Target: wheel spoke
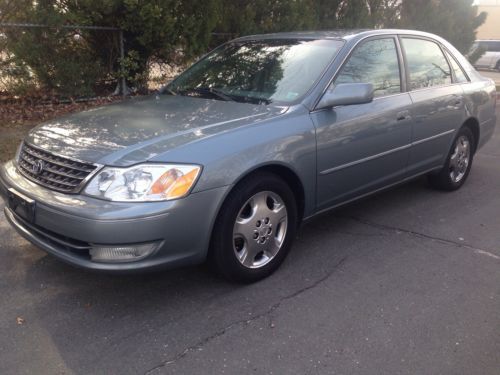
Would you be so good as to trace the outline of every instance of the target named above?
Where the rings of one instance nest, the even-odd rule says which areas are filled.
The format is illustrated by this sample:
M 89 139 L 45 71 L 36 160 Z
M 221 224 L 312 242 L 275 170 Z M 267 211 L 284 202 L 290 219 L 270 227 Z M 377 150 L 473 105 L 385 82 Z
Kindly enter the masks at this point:
M 247 245 L 245 257 L 242 261 L 242 264 L 248 267 L 252 267 L 254 264 L 256 255 L 262 250 L 258 249 L 258 248 L 257 244 L 253 241 Z
M 282 204 L 277 204 L 273 210 L 270 210 L 270 218 L 274 225 L 278 226 L 277 225 L 287 219 L 287 212 L 286 207 Z
M 248 257 L 248 250 L 245 246 L 242 250 L 237 253 L 237 255 L 241 263 L 245 264 L 246 261 Z
M 470 145 L 468 141 L 465 141 L 463 144 L 463 150 L 465 155 L 468 156 L 469 154 Z
M 245 241 L 250 241 L 253 237 L 253 231 L 251 219 L 246 219 L 238 218 L 235 224 L 234 229 L 233 231 L 234 235 L 239 235 L 245 239 Z
M 462 180 L 466 173 L 469 165 L 470 160 L 470 143 L 467 137 L 462 136 L 457 139 L 454 151 L 450 158 L 449 164 L 450 170 L 450 178 L 456 183 Z
M 450 168 L 451 166 L 454 170 L 457 167 L 458 163 L 458 153 L 456 152 L 451 156 L 450 161 Z
M 267 194 L 263 193 L 259 193 L 252 198 L 252 204 L 255 208 L 255 212 L 259 214 L 261 214 L 270 209 L 267 206 Z
M 269 243 L 269 245 L 267 249 L 266 248 L 266 253 L 269 254 L 270 257 L 274 257 L 278 252 L 281 247 L 282 243 L 278 238 L 274 237 Z

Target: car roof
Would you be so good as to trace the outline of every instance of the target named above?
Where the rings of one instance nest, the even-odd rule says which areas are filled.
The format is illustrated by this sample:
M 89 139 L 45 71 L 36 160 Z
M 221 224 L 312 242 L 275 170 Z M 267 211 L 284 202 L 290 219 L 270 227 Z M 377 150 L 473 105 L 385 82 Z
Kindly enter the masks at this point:
M 442 39 L 435 35 L 425 32 L 415 30 L 395 29 L 335 29 L 337 30 L 314 31 L 283 32 L 277 33 L 251 35 L 238 38 L 234 41 L 250 41 L 261 40 L 284 39 L 335 39 L 348 40 L 386 34 L 413 35 L 426 37 L 430 37 L 436 39 Z

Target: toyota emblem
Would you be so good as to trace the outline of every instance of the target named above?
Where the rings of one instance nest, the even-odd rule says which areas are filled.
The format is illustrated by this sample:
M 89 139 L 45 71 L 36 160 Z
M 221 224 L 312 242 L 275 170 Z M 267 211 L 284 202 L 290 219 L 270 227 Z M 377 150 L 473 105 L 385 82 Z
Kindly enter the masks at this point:
M 32 172 L 36 175 L 40 175 L 43 171 L 45 167 L 45 164 L 43 160 L 37 160 L 32 166 Z

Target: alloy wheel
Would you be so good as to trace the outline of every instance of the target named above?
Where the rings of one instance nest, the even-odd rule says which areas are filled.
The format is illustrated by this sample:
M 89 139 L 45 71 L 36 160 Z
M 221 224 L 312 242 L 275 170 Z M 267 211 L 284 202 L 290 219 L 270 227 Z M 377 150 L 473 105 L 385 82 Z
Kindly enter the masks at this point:
M 233 246 L 234 252 L 239 262 L 245 267 L 254 269 L 262 267 L 269 263 L 278 253 L 282 246 L 286 236 L 288 223 L 288 216 L 286 206 L 282 198 L 276 193 L 269 191 L 262 191 L 252 196 L 241 208 L 236 218 L 233 230 Z
M 454 151 L 452 155 L 451 154 L 449 169 L 450 177 L 453 182 L 457 183 L 461 181 L 467 173 L 467 169 L 469 165 L 470 161 L 471 151 L 470 140 L 465 136 L 463 135 L 457 138 Z

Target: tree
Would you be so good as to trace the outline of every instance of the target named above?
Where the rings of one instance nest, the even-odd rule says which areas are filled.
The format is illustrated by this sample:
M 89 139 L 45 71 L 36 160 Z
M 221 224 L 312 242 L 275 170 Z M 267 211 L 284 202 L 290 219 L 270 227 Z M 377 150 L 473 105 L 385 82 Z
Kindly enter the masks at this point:
M 121 72 L 135 85 L 144 86 L 147 76 L 147 64 L 152 59 L 180 62 L 189 59 L 206 51 L 211 39 L 211 34 L 219 18 L 221 4 L 220 0 L 205 0 L 201 3 L 195 0 L 87 0 L 83 1 L 69 0 L 61 0 L 57 3 L 63 3 L 67 13 L 71 18 L 71 23 L 109 26 L 121 28 L 124 33 L 126 52 L 126 61 L 122 62 L 122 67 L 128 68 Z M 95 40 L 95 47 L 99 48 L 99 41 Z
M 226 33 L 233 35 L 243 35 L 257 33 L 321 29 L 321 30 L 341 28 L 367 28 L 380 27 L 390 22 L 394 23 L 398 13 L 399 5 L 399 0 L 275 0 L 271 2 L 267 0 L 223 0 L 223 13 L 216 28 L 217 32 Z
M 272 1 L 264 0 L 222 0 L 222 13 L 216 28 L 216 31 L 220 33 L 226 33 L 234 36 L 261 33 L 310 29 L 314 27 L 314 21 L 311 10 L 311 0 L 276 0 Z
M 423 30 L 435 33 L 450 41 L 462 52 L 468 52 L 475 38 L 475 29 L 484 22 L 486 15 L 478 11 L 471 0 L 182 0 L 0 0 L 0 21 L 47 24 L 53 26 L 50 30 L 44 29 L 21 33 L 17 30 L 0 33 L 0 43 L 9 61 L 0 61 L 0 66 L 25 78 L 26 82 L 33 81 L 32 74 L 41 86 L 61 92 L 79 95 L 97 90 L 94 82 L 109 81 L 124 76 L 133 87 L 144 87 L 148 76 L 148 62 L 159 60 L 179 64 L 200 55 L 216 44 L 237 36 L 260 33 L 320 29 L 397 27 Z M 118 33 L 62 29 L 60 25 L 96 25 L 120 28 L 124 34 L 126 54 L 123 60 L 118 59 Z M 214 33 L 225 37 L 213 40 Z
M 220 13 L 220 0 L 204 0 L 202 6 L 195 0 L 69 0 L 40 0 L 27 2 L 22 12 L 12 12 L 7 21 L 44 24 L 53 26 L 52 30 L 41 29 L 21 35 L 18 31 L 9 33 L 10 47 L 21 64 L 28 64 L 42 85 L 50 89 L 57 88 L 70 92 L 76 90 L 78 95 L 93 89 L 88 85 L 81 85 L 83 77 L 95 78 L 111 71 L 125 76 L 132 85 L 139 88 L 146 85 L 148 63 L 152 58 L 180 62 L 201 54 L 207 49 L 214 28 Z M 116 55 L 118 39 L 116 34 L 84 30 L 76 32 L 83 38 L 72 39 L 68 32 L 57 28 L 62 25 L 93 25 L 115 27 L 123 30 L 126 50 L 125 61 L 119 61 Z M 75 85 L 67 86 L 71 81 L 67 74 L 81 75 L 82 79 L 75 79 Z M 90 74 L 90 68 L 103 68 L 100 73 L 95 69 L 94 74 Z
M 473 6 L 474 0 L 403 0 L 401 8 L 401 16 L 399 22 L 400 27 L 431 32 L 441 36 L 454 45 L 457 49 L 463 53 L 467 53 L 470 49 L 476 37 L 476 29 L 486 20 L 486 13 L 482 12 L 478 14 L 477 6 Z

